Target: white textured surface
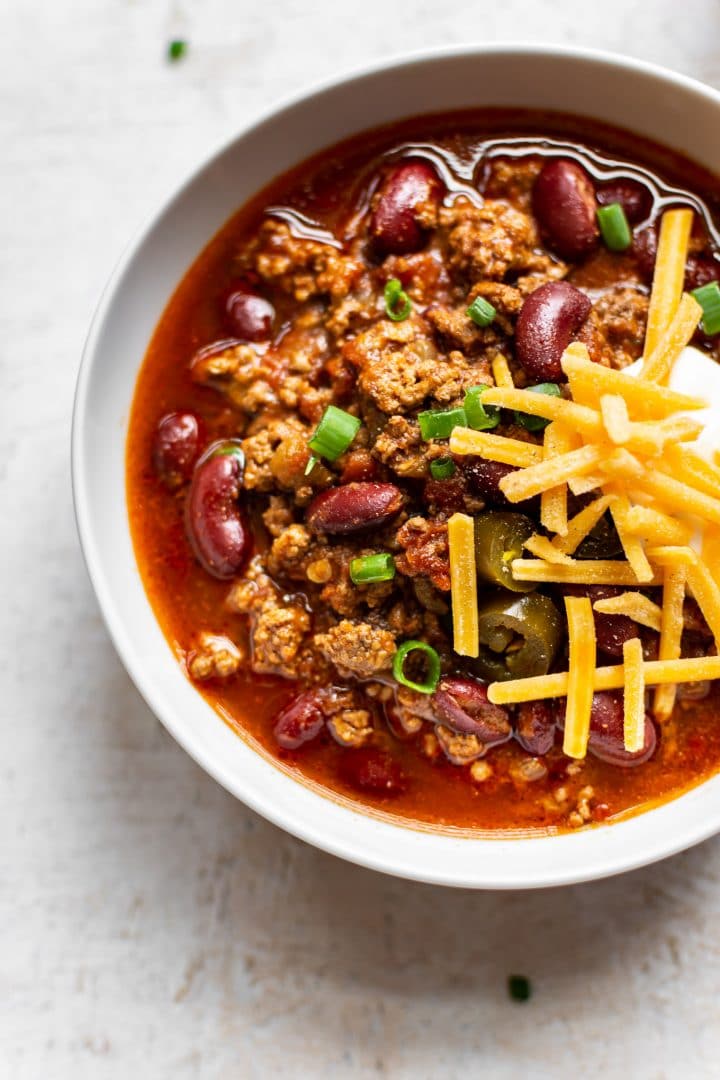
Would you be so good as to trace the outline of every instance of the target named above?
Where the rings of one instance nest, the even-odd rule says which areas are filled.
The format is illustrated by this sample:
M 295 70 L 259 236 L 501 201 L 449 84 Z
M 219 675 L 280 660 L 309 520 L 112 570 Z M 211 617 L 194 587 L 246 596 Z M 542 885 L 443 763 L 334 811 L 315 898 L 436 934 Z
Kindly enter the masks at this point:
M 206 777 L 166 735 L 130 686 L 103 629 L 76 544 L 69 487 L 68 444 L 72 389 L 83 337 L 100 289 L 130 232 L 197 157 L 275 98 L 322 76 L 407 47 L 517 36 L 625 49 L 720 85 L 720 9 L 714 0 L 685 0 L 680 17 L 674 0 L 611 0 L 583 6 L 568 0 L 505 0 L 498 10 L 479 2 L 364 3 L 358 8 L 277 0 L 273 5 L 227 0 L 193 3 L 28 0 L 0 8 L 0 128 L 2 140 L 0 243 L 0 464 L 5 520 L 0 535 L 3 754 L 0 775 L 0 1074 L 14 1080 L 108 1078 L 414 1077 L 572 1077 L 705 1078 L 720 1073 L 720 1006 L 718 1002 L 720 842 L 713 841 L 663 864 L 613 881 L 539 894 L 477 895 L 408 884 L 345 865 L 285 836 L 250 813 Z M 526 1007 L 507 1001 L 504 978 L 513 970 L 531 975 L 536 995 Z M 177 34 L 192 42 L 187 61 L 170 68 L 163 59 L 165 41 Z

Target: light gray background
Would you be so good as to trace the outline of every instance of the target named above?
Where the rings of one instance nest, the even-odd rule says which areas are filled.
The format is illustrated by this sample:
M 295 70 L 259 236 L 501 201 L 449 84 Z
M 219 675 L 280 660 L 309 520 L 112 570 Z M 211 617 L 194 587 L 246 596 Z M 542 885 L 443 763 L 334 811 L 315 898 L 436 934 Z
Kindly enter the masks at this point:
M 537 894 L 476 894 L 408 884 L 343 864 L 286 836 L 242 807 L 197 768 L 147 710 L 122 669 L 103 628 L 79 553 L 72 516 L 68 456 L 72 391 L 83 339 L 102 285 L 132 231 L 199 156 L 281 95 L 334 72 L 405 48 L 518 37 L 623 49 L 720 85 L 720 4 L 715 0 L 446 2 L 334 4 L 224 0 L 182 4 L 150 0 L 3 0 L 0 9 L 0 478 L 4 492 L 0 530 L 0 658 L 3 730 L 0 801 L 0 1075 L 12 1080 L 302 1078 L 568 1077 L 699 1078 L 720 1076 L 719 996 L 720 841 L 712 841 L 659 866 L 603 883 Z M 530 974 L 536 994 L 526 1007 L 508 1001 L 504 981 L 511 970 Z M 164 62 L 165 42 L 178 34 L 192 43 L 188 60 L 172 68 Z

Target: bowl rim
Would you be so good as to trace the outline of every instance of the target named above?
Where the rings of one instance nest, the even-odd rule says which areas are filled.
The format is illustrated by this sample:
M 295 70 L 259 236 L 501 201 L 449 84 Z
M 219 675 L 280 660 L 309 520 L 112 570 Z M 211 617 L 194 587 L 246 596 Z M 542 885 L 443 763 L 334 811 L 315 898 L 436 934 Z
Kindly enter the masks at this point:
M 128 629 L 119 617 L 95 532 L 86 465 L 82 452 L 88 411 L 88 394 L 102 329 L 125 273 L 166 210 L 238 141 L 297 106 L 304 105 L 338 87 L 394 69 L 407 68 L 439 60 L 497 55 L 574 59 L 622 72 L 643 73 L 671 86 L 700 94 L 720 109 L 720 92 L 696 79 L 654 63 L 605 50 L 564 45 L 506 40 L 487 44 L 463 44 L 412 50 L 343 70 L 291 92 L 259 112 L 204 153 L 148 212 L 118 259 L 99 298 L 84 345 L 76 383 L 71 422 L 71 478 L 75 520 L 85 564 L 107 630 L 122 663 L 146 704 L 185 751 L 212 777 L 238 799 L 278 827 L 320 849 L 359 865 L 409 880 L 476 889 L 542 888 L 593 880 L 629 871 L 682 851 L 720 831 L 720 799 L 715 814 L 699 813 L 674 836 L 658 827 L 652 841 L 634 845 L 629 834 L 649 815 L 659 822 L 664 810 L 681 799 L 691 799 L 713 778 L 667 802 L 607 826 L 575 833 L 517 839 L 506 835 L 462 839 L 467 845 L 542 844 L 559 840 L 576 844 L 589 836 L 626 830 L 628 843 L 613 852 L 611 864 L 596 856 L 595 865 L 567 866 L 561 873 L 550 865 L 534 871 L 532 878 L 496 870 L 492 875 L 444 870 L 404 858 L 401 851 L 384 856 L 347 842 L 329 839 L 321 827 L 295 817 L 290 804 L 286 807 L 244 792 L 241 780 L 196 742 L 163 700 L 151 677 L 133 658 Z M 400 822 L 386 826 L 397 833 L 399 849 L 411 829 Z M 353 813 L 366 822 L 376 824 L 371 816 L 359 809 Z M 447 834 L 425 832 L 419 835 L 447 839 Z M 301 788 L 291 776 L 286 775 L 286 783 Z

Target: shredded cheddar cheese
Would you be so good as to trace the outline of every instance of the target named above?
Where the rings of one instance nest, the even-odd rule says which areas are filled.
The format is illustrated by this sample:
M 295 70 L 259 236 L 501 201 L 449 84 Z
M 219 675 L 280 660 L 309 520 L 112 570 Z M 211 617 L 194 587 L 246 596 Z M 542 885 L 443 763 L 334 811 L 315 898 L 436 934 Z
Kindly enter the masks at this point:
M 625 527 L 628 532 L 633 534 L 645 541 L 657 545 L 688 545 L 693 535 L 693 528 L 689 525 L 683 523 L 656 509 L 636 504 L 629 509 L 625 517 Z
M 572 555 L 600 520 L 612 501 L 611 496 L 603 495 L 590 503 L 575 515 L 567 524 L 567 530 L 565 534 L 556 536 L 551 542 L 553 547 L 559 552 L 565 555 Z
M 549 489 L 541 494 L 541 508 L 540 519 L 543 527 L 560 535 L 565 535 L 567 531 L 567 485 L 560 484 L 555 487 Z M 568 452 L 574 447 L 574 441 L 570 432 L 566 426 L 558 421 L 550 422 L 545 430 L 543 452 L 543 459 L 547 460 Z
M 688 293 L 684 293 L 672 321 L 667 329 L 667 333 L 660 339 L 656 347 L 651 353 L 647 353 L 641 371 L 641 378 L 660 382 L 665 382 L 675 361 L 690 341 L 702 316 L 702 308 L 695 298 Z M 681 270 L 684 277 L 684 262 Z
M 459 455 L 477 455 L 489 460 L 524 468 L 542 461 L 542 448 L 533 443 L 477 431 L 469 428 L 456 427 L 450 435 L 449 446 L 451 453 Z
M 600 463 L 605 452 L 602 446 L 588 445 L 509 474 L 500 481 L 500 489 L 509 501 L 514 502 L 523 501 L 578 476 L 588 473 Z
M 556 564 L 572 564 L 572 560 L 569 556 L 558 549 L 550 539 L 539 534 L 533 534 L 524 544 L 525 549 L 529 551 L 538 558 Z
M 627 616 L 640 625 L 647 627 L 659 633 L 662 625 L 662 608 L 640 592 L 627 591 L 617 596 L 609 597 L 595 601 L 594 610 L 601 614 L 618 615 L 623 615 Z
M 686 571 L 684 566 L 668 569 L 664 581 L 658 661 L 674 661 L 680 657 L 683 622 L 683 606 L 685 594 L 685 585 Z M 659 722 L 664 722 L 671 716 L 676 696 L 676 685 L 672 684 L 657 687 L 653 701 L 653 714 Z
M 567 756 L 578 759 L 585 757 L 589 735 L 593 693 L 592 681 L 587 675 L 595 669 L 596 657 L 595 628 L 591 603 L 588 597 L 565 597 L 565 604 L 568 627 L 569 655 L 569 665 L 567 685 L 567 700 L 563 746 L 563 751 Z
M 677 684 L 720 678 L 720 656 L 682 657 L 683 613 L 686 591 L 694 597 L 720 650 L 720 451 L 709 461 L 701 453 L 703 424 L 691 414 L 708 406 L 702 397 L 673 391 L 666 385 L 675 363 L 696 330 L 703 311 L 692 295 L 682 293 L 692 211 L 683 209 L 664 213 L 653 281 L 642 366 L 637 376 L 592 362 L 585 344 L 573 341 L 562 355 L 561 366 L 569 382 L 559 397 L 516 387 L 506 358 L 498 353 L 491 362 L 495 385 L 483 393 L 484 404 L 547 420 L 542 444 L 456 427 L 448 445 L 452 454 L 477 456 L 514 467 L 498 484 L 509 503 L 516 504 L 540 496 L 540 529 L 525 541 L 526 556 L 506 558 L 515 581 L 547 585 L 621 586 L 626 591 L 591 602 L 588 597 L 565 596 L 569 656 L 568 671 L 490 684 L 487 696 L 498 705 L 567 696 L 563 751 L 572 758 L 583 758 L 587 752 L 593 692 L 623 690 L 625 750 L 638 754 L 644 747 L 646 688 L 653 687 L 653 715 L 660 723 L 668 720 L 674 708 Z M 465 514 L 454 514 L 448 523 L 455 651 L 477 657 L 479 648 L 473 523 Z M 658 660 L 645 661 L 640 636 L 623 643 L 623 664 L 597 668 L 594 614 L 627 617 L 659 635 Z M 622 549 L 622 558 L 578 559 L 578 548 L 609 513 Z M 594 499 L 568 518 L 568 492 L 579 498 L 595 491 Z M 662 604 L 644 593 L 649 587 L 662 587 Z M 702 557 L 694 551 L 702 534 Z
M 696 557 L 695 561 L 687 567 L 687 580 L 691 591 L 716 641 L 720 643 L 720 589 L 707 566 L 700 558 Z
M 598 411 L 583 405 L 579 405 L 564 398 L 537 393 L 527 390 L 496 387 L 487 389 L 483 395 L 483 404 L 506 408 L 553 421 L 560 421 L 589 438 L 598 439 L 603 436 L 603 425 Z
M 603 394 L 600 400 L 600 405 L 602 420 L 608 437 L 613 443 L 621 445 L 628 442 L 632 431 L 627 404 L 624 398 L 618 394 Z
M 693 220 L 693 212 L 690 208 L 665 211 L 661 220 L 650 301 L 644 351 L 645 361 L 653 354 L 675 315 L 681 297 L 684 281 L 689 239 Z
M 474 521 L 469 515 L 455 512 L 448 521 L 448 534 L 451 589 L 454 649 L 458 654 L 471 657 L 477 657 L 479 652 L 479 636 Z
M 629 753 L 636 753 L 642 750 L 644 744 L 645 722 L 645 689 L 643 653 L 641 640 L 637 637 L 623 643 L 624 689 L 624 748 Z
M 646 661 L 642 667 L 646 686 L 663 686 L 681 683 L 693 683 L 720 679 L 720 656 L 671 660 Z M 488 687 L 488 698 L 493 704 L 506 705 L 567 696 L 569 672 L 492 683 Z M 586 671 L 586 677 L 594 692 L 623 689 L 624 684 L 624 665 L 603 666 Z
M 491 363 L 491 368 L 496 387 L 514 388 L 514 382 L 506 357 L 498 351 L 494 356 Z
M 562 367 L 569 380 L 573 399 L 583 401 L 588 394 L 590 401 L 597 401 L 601 394 L 620 394 L 625 400 L 632 419 L 658 420 L 680 411 L 706 408 L 708 403 L 699 398 L 674 391 L 645 379 L 630 376 L 584 359 L 567 349 L 562 357 Z M 580 392 L 576 393 L 576 385 Z
M 613 497 L 610 509 L 618 536 L 622 545 L 627 560 L 631 566 L 639 583 L 648 583 L 653 579 L 654 573 L 640 540 L 626 529 L 626 518 L 630 508 L 629 500 L 625 494 L 618 490 L 615 485 L 609 485 L 606 489 Z
M 513 577 L 518 581 L 531 581 L 549 583 L 637 586 L 638 580 L 630 563 L 622 560 L 574 560 L 561 564 L 552 564 L 539 559 L 514 559 L 511 564 Z M 653 585 L 662 584 L 663 576 L 661 571 L 655 570 L 651 581 L 644 584 Z
M 665 454 L 665 464 L 670 467 L 673 475 L 682 476 L 684 482 L 696 489 L 712 497 L 720 497 L 720 467 L 707 461 L 691 447 L 675 444 L 667 447 Z

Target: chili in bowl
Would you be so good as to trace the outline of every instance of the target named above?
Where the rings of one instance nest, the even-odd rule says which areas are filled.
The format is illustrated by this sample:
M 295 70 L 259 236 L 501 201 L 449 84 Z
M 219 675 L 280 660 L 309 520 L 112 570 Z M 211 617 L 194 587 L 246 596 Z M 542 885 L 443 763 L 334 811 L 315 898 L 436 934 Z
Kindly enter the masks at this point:
M 134 388 L 127 429 L 127 508 L 146 624 L 156 618 L 151 654 L 176 700 L 157 709 L 177 732 L 181 699 L 193 718 L 180 737 L 224 783 L 269 816 L 331 850 L 409 876 L 482 886 L 574 880 L 648 860 L 703 833 L 707 822 L 662 838 L 643 823 L 715 795 L 720 749 L 715 682 L 720 676 L 720 583 L 715 570 L 720 524 L 720 444 L 714 445 L 713 404 L 720 401 L 720 247 L 714 162 L 661 145 L 647 118 L 630 134 L 607 109 L 581 118 L 558 109 L 559 69 L 629 81 L 640 113 L 659 80 L 669 93 L 695 95 L 714 116 L 713 93 L 626 63 L 529 50 L 509 54 L 544 84 L 543 97 L 515 102 L 507 86 L 478 85 L 476 107 L 467 109 L 459 75 L 474 53 L 432 58 L 360 77 L 376 94 L 391 71 L 401 87 L 395 113 L 377 105 L 367 116 L 383 125 L 357 133 L 335 119 L 340 140 L 321 146 L 294 124 L 318 107 L 334 118 L 353 84 L 342 83 L 275 115 L 200 173 L 144 239 L 103 316 L 92 356 L 111 352 L 113 304 L 139 302 L 138 285 L 158 259 L 172 295 L 156 323 Z M 276 139 L 285 126 L 305 148 L 283 166 L 277 153 L 233 205 L 227 167 L 242 160 L 258 130 Z M 231 217 L 188 246 L 195 258 L 187 272 L 163 240 L 188 205 L 204 206 L 218 184 Z M 453 80 L 436 110 L 405 118 L 424 71 L 438 66 Z M 495 866 L 467 870 L 478 844 Z M 543 854 L 564 865 L 540 872 Z M 490 69 L 508 54 L 487 50 Z M 637 839 L 629 857 L 620 835 Z

